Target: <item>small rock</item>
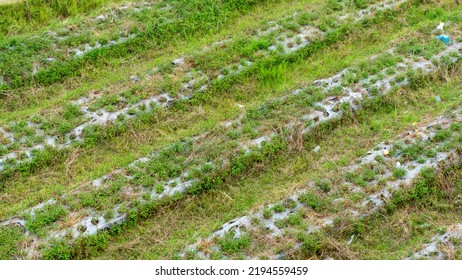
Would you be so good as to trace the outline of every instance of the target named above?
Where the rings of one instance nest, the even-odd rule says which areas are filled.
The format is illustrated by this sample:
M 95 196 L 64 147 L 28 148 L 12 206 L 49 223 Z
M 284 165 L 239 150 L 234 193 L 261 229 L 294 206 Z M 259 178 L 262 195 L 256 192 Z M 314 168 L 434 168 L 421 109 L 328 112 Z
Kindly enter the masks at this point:
M 96 20 L 100 21 L 104 21 L 106 17 L 104 16 L 106 15 L 101 15 L 97 17 Z
M 184 57 L 182 57 L 177 59 L 176 59 L 172 61 L 172 64 L 176 66 L 179 66 L 185 64 L 185 60 Z
M 398 168 L 401 167 L 401 164 L 398 160 L 396 163 L 396 167 Z
M 92 50 L 93 49 L 89 44 L 85 44 L 85 48 L 84 51 L 85 53 Z
M 92 184 L 94 187 L 100 187 L 102 185 L 102 181 L 101 179 L 97 179 L 93 181 Z
M 130 78 L 132 83 L 140 81 L 140 77 L 136 75 L 132 75 Z
M 388 156 L 389 154 L 389 152 L 386 148 L 384 151 L 383 149 L 383 154 L 384 156 Z
M 436 102 L 440 102 L 441 100 L 440 96 L 436 96 L 435 99 Z
M 82 56 L 84 54 L 83 51 L 82 51 L 79 49 L 74 49 L 76 57 L 77 56 Z
M 320 146 L 315 147 L 312 151 L 315 153 L 318 153 L 320 150 Z

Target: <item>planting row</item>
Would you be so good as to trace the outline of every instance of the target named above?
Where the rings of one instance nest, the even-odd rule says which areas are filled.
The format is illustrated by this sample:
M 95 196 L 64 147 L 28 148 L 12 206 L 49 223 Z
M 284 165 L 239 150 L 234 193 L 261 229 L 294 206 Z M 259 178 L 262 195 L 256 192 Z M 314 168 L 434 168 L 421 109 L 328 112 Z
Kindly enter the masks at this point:
M 143 75 L 130 75 L 131 83 L 119 84 L 100 90 L 93 90 L 87 95 L 67 105 L 56 114 L 55 110 L 45 111 L 28 119 L 13 122 L 0 129 L 0 140 L 2 144 L 0 148 L 0 169 L 13 168 L 18 163 L 31 159 L 34 150 L 43 149 L 46 145 L 59 149 L 68 147 L 73 143 L 81 142 L 86 135 L 85 130 L 91 131 L 93 126 L 110 124 L 114 122 L 123 122 L 161 107 L 166 106 L 174 100 L 187 99 L 207 89 L 211 84 L 229 76 L 239 74 L 254 64 L 255 61 L 245 60 L 233 66 L 222 68 L 219 73 L 209 72 L 214 67 L 191 67 L 192 61 L 196 64 L 201 58 L 186 59 L 182 57 L 162 66 L 154 68 Z M 295 26 L 297 32 L 289 34 L 284 31 L 282 51 L 286 53 L 295 51 L 309 43 L 308 39 L 317 40 L 322 37 L 323 32 L 309 25 L 301 26 L 299 24 Z M 257 44 L 263 34 L 267 36 L 275 36 L 266 34 L 282 29 L 282 25 L 276 24 L 268 29 L 259 31 L 254 40 Z M 269 56 L 275 46 L 269 43 L 265 43 L 263 57 Z M 296 41 L 301 40 L 300 44 L 290 47 L 289 41 L 293 39 Z M 263 50 L 258 46 L 252 50 L 261 55 Z M 208 59 L 214 56 L 209 50 L 204 57 Z M 296 24 L 297 20 L 288 20 L 283 21 Z M 219 52 L 223 51 L 223 46 L 214 49 Z M 299 22 L 304 17 L 298 17 Z
M 3 68 L 5 72 L 1 73 L 3 79 L 2 82 L 6 84 L 14 84 L 16 79 L 20 80 L 24 77 L 33 76 L 40 70 L 47 67 L 75 57 L 79 57 L 92 50 L 104 48 L 123 43 L 127 40 L 135 37 L 144 17 L 151 16 L 151 13 L 161 19 L 167 21 L 173 20 L 174 14 L 168 11 L 173 7 L 166 3 L 141 2 L 139 3 L 127 3 L 112 9 L 103 9 L 102 13 L 94 18 L 72 19 L 51 30 L 44 31 L 40 34 L 28 34 L 17 36 L 13 36 L 3 41 L 0 47 L 2 60 L 5 64 Z
M 167 3 L 163 1 L 158 3 L 148 2 L 135 3 L 121 6 L 103 13 L 93 18 L 72 21 L 52 30 L 48 30 L 39 36 L 25 36 L 13 37 L 7 40 L 0 46 L 1 54 L 0 60 L 5 62 L 4 72 L 0 74 L 4 88 L 20 86 L 25 80 L 32 79 L 42 82 L 53 81 L 54 77 L 47 77 L 47 68 L 62 67 L 64 62 L 81 57 L 90 52 L 107 48 L 109 53 L 112 46 L 125 43 L 129 40 L 138 37 L 140 42 L 145 38 L 160 39 L 155 42 L 160 45 L 168 41 L 164 36 L 175 37 L 173 27 L 184 28 L 181 22 L 183 20 L 193 20 L 190 13 L 198 12 L 188 4 L 180 4 L 172 2 Z M 376 0 L 371 0 L 351 8 L 341 1 L 333 10 L 330 4 L 325 4 L 322 10 L 323 18 L 332 13 L 345 12 L 350 10 L 366 8 L 350 15 L 342 15 L 338 20 L 354 19 L 358 20 L 370 15 L 376 11 L 390 8 L 404 1 L 388 0 L 375 5 Z M 303 37 L 284 40 L 284 34 L 280 34 L 279 43 L 287 45 L 289 50 L 294 50 L 292 46 L 306 44 L 307 42 Z M 193 23 L 180 33 L 186 32 L 190 29 L 197 29 Z M 293 23 L 287 21 L 285 27 L 296 28 Z M 273 22 L 275 32 L 278 28 L 278 24 Z
M 184 192 L 194 193 L 203 189 L 219 186 L 220 182 L 227 178 L 242 174 L 252 162 L 262 160 L 265 156 L 284 148 L 286 144 L 284 137 L 296 128 L 293 124 L 293 115 L 297 112 L 302 122 L 306 117 L 305 112 L 313 109 L 312 105 L 321 104 L 316 100 L 331 100 L 329 87 L 326 88 L 326 81 L 334 80 L 339 77 L 335 74 L 334 78 L 315 81 L 310 87 L 301 89 L 285 97 L 272 101 L 261 107 L 250 109 L 235 121 L 228 122 L 212 131 L 177 143 L 134 162 L 125 168 L 116 170 L 73 192 L 49 201 L 50 206 L 43 207 L 43 216 L 48 217 L 51 210 L 61 209 L 60 214 L 49 218 L 36 218 L 36 211 L 26 211 L 16 218 L 11 219 L 3 224 L 20 224 L 32 231 L 34 237 L 46 242 L 51 238 L 62 237 L 72 240 L 82 235 L 87 235 L 123 222 L 128 214 L 140 212 L 144 207 L 164 200 L 180 198 Z M 401 58 L 384 65 L 381 56 L 367 61 L 371 69 L 375 65 L 381 65 L 390 70 L 390 63 L 396 67 L 405 67 L 397 61 L 410 61 L 410 58 Z M 269 133 L 265 131 L 275 131 L 264 127 L 269 123 L 280 123 L 283 116 L 288 118 L 282 134 Z M 458 50 L 459 45 L 455 44 L 431 57 L 441 60 L 454 48 Z M 304 134 L 329 118 L 305 124 L 300 128 Z M 363 99 L 345 99 L 343 103 L 358 109 Z M 375 82 L 382 84 L 389 82 L 394 74 L 390 72 Z M 406 64 L 407 69 L 414 69 L 415 64 L 421 65 L 422 57 Z M 369 199 L 375 206 L 380 206 L 377 193 Z M 412 164 L 403 159 L 400 164 L 409 169 Z M 343 94 L 350 96 L 351 88 L 345 86 Z M 419 169 L 418 165 L 408 175 L 412 178 Z M 455 63 L 456 56 L 451 55 L 448 60 Z M 352 68 L 341 72 L 346 73 L 353 72 L 357 68 Z M 434 70 L 438 67 L 429 61 L 432 67 L 426 68 Z M 385 87 L 379 90 L 385 93 L 391 89 Z M 313 94 L 313 90 L 317 90 L 319 94 Z M 363 180 L 353 177 L 352 180 Z M 340 108 L 348 107 L 340 104 Z M 424 158 L 423 164 L 428 163 Z
M 180 253 L 180 257 L 185 258 L 214 259 L 233 258 L 268 258 L 277 259 L 284 258 L 288 252 L 315 244 L 314 240 L 318 238 L 317 232 L 323 228 L 336 226 L 336 222 L 341 217 L 357 219 L 371 214 L 384 206 L 394 193 L 408 186 L 423 172 L 446 165 L 450 165 L 460 162 L 462 131 L 462 116 L 460 110 L 446 117 L 440 117 L 432 122 L 403 133 L 396 140 L 380 143 L 357 161 L 336 173 L 343 174 L 341 179 L 331 180 L 327 178 L 314 182 L 308 183 L 308 187 L 277 203 L 262 207 L 260 211 L 230 221 L 208 237 L 199 240 L 194 244 L 188 246 L 184 252 Z M 431 252 L 436 245 L 431 243 L 426 250 Z M 436 238 L 445 240 L 449 234 Z M 315 252 L 317 248 L 305 248 Z M 417 252 L 416 256 L 424 255 Z M 352 242 L 353 235 L 348 242 Z
M 462 224 L 455 224 L 457 225 L 450 226 L 447 231 L 432 238 L 430 243 L 424 245 L 422 250 L 415 253 L 410 259 L 432 259 L 437 260 L 450 259 L 454 259 L 456 252 L 460 252 L 461 241 L 462 235 Z

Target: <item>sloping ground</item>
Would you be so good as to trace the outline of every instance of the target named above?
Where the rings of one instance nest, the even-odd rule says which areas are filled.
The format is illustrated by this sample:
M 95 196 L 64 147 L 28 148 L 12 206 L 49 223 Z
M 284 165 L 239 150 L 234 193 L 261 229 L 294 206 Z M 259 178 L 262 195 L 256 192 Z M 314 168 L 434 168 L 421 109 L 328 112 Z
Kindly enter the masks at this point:
M 363 255 L 365 232 L 338 229 L 361 223 L 373 228 L 377 213 L 392 215 L 402 210 L 391 211 L 395 199 L 421 181 L 421 173 L 437 172 L 460 163 L 460 66 L 461 50 L 460 25 L 461 7 L 449 1 L 422 3 L 418 1 L 314 1 L 228 1 L 211 6 L 179 2 L 148 2 L 112 4 L 87 16 L 81 15 L 46 25 L 37 33 L 25 29 L 13 35 L 7 33 L 0 47 L 4 48 L 1 78 L 3 98 L 0 114 L 0 200 L 2 258 L 326 258 L 397 258 L 386 254 Z M 451 35 L 450 45 L 435 38 L 444 31 L 435 28 L 441 22 L 445 23 L 444 32 Z M 214 230 L 224 222 L 269 202 L 273 203 Z M 419 233 L 421 247 L 430 233 L 430 229 Z M 416 199 L 403 199 L 404 204 L 412 206 Z M 416 244 L 402 246 L 417 251 Z M 349 232 L 348 241 L 340 240 Z M 401 133 L 413 126 L 411 133 Z M 122 35 L 112 30 L 124 30 Z
M 249 247 L 247 252 L 252 252 L 245 258 L 284 258 L 286 253 L 273 253 L 282 249 L 277 246 L 290 247 L 291 243 L 294 249 L 305 247 L 315 253 L 321 249 L 317 247 L 320 242 L 318 233 L 326 227 L 338 227 L 343 219 L 362 219 L 377 211 L 396 196 L 402 196 L 402 190 L 413 183 L 419 174 L 438 171 L 442 166 L 460 165 L 460 150 L 462 120 L 459 109 L 448 117 L 441 117 L 421 127 L 417 127 L 401 135 L 394 141 L 381 142 L 355 163 L 342 169 L 339 173 L 344 174 L 343 180 L 336 180 L 333 185 L 327 178 L 321 181 L 308 183 L 309 189 L 300 191 L 277 203 L 266 206 L 257 213 L 235 219 L 225 224 L 210 236 L 187 248 L 180 256 L 185 257 L 212 258 L 225 258 L 224 253 L 241 253 L 241 248 Z M 338 197 L 334 194 L 328 197 L 323 197 L 323 193 L 347 193 L 354 194 L 354 198 L 345 198 L 343 194 Z M 420 186 L 422 193 L 431 186 Z M 355 236 L 353 235 L 347 243 L 351 243 Z M 325 212 L 340 212 L 333 215 Z M 425 195 L 417 191 L 414 195 Z

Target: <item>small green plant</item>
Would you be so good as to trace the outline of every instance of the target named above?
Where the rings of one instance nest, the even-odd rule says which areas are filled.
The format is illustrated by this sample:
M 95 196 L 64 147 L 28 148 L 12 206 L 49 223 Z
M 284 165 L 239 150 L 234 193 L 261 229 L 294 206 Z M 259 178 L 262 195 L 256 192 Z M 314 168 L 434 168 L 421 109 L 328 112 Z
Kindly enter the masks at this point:
M 272 217 L 271 216 L 273 215 L 273 210 L 272 208 L 268 208 L 268 207 L 264 209 L 262 213 L 264 219 L 268 219 Z
M 146 200 L 150 200 L 151 196 L 151 194 L 149 193 L 144 193 L 142 196 L 143 199 Z
M 94 225 L 96 225 L 100 222 L 99 221 L 98 217 L 94 217 L 91 219 L 91 223 Z
M 20 251 L 21 242 L 24 240 L 25 236 L 22 229 L 16 226 L 1 226 L 0 229 L 0 259 L 4 260 L 15 259 L 19 257 Z
M 406 160 L 411 161 L 417 159 L 418 156 L 424 151 L 424 147 L 423 143 L 419 142 L 417 142 L 417 143 L 409 145 L 406 146 L 401 149 L 401 157 Z
M 330 182 L 328 180 L 324 179 L 325 180 L 318 180 L 316 183 L 316 185 L 319 189 L 320 190 L 325 193 L 328 193 L 330 190 Z
M 325 206 L 324 202 L 321 198 L 316 195 L 312 193 L 306 193 L 300 196 L 300 201 L 307 204 L 310 207 L 314 210 L 317 211 L 321 211 Z
M 74 256 L 74 250 L 71 244 L 64 240 L 52 240 L 48 245 L 42 252 L 43 258 L 46 260 L 69 260 L 73 258 Z
M 79 105 L 71 104 L 67 104 L 64 108 L 62 112 L 62 116 L 67 120 L 71 120 L 83 114 L 78 106 Z
M 365 181 L 370 182 L 374 180 L 376 175 L 376 174 L 373 168 L 365 168 L 365 170 L 361 173 L 362 177 Z
M 273 209 L 273 211 L 277 213 L 281 213 L 285 211 L 286 209 L 283 204 L 279 203 L 275 205 L 274 205 L 272 209 Z
M 445 130 L 438 130 L 435 135 L 434 138 L 434 140 L 439 142 L 442 141 L 446 140 L 451 137 L 453 131 L 444 129 Z
M 228 254 L 237 253 L 242 250 L 246 248 L 250 245 L 251 241 L 250 236 L 246 235 L 242 235 L 236 238 L 235 237 L 235 231 L 229 231 L 221 238 L 219 239 L 219 243 L 220 247 L 223 252 Z
M 286 199 L 288 200 L 284 201 L 284 207 L 288 208 L 289 209 L 294 209 L 297 205 L 297 204 L 294 200 L 290 199 Z
M 291 226 L 298 226 L 302 224 L 303 220 L 303 218 L 301 214 L 299 213 L 291 213 L 287 218 L 287 224 Z
M 73 248 L 75 256 L 74 257 L 78 259 L 89 258 L 93 257 L 106 248 L 109 240 L 110 236 L 108 232 L 99 232 L 93 235 L 88 235 L 80 237 L 74 242 Z
M 406 174 L 407 173 L 405 169 L 401 168 L 394 168 L 393 173 L 393 177 L 397 179 L 403 178 Z
M 234 139 L 238 139 L 239 137 L 239 132 L 235 130 L 231 130 L 230 132 L 229 130 L 227 134 L 229 138 Z
M 68 212 L 66 208 L 63 205 L 49 204 L 42 208 L 35 211 L 35 215 L 31 215 L 26 222 L 26 226 L 30 231 L 34 233 L 38 233 L 45 227 L 52 224 L 52 223 L 65 216 Z
M 308 234 L 299 236 L 299 239 L 302 243 L 302 250 L 305 254 L 309 256 L 313 256 L 319 253 L 322 247 L 322 242 L 323 244 L 324 237 L 321 232 L 315 232 Z

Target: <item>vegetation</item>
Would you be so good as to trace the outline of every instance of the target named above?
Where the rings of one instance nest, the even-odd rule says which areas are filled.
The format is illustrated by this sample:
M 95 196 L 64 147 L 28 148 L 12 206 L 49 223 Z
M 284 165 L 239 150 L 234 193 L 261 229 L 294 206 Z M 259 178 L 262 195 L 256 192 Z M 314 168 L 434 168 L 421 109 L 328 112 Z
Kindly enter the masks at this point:
M 81 6 L 72 1 L 34 1 L 4 5 L 0 14 L 0 174 L 0 221 L 16 221 L 0 227 L 0 259 L 30 258 L 57 259 L 128 258 L 156 259 L 175 258 L 200 236 L 202 241 L 196 249 L 207 251 L 210 258 L 329 258 L 405 258 L 438 231 L 427 223 L 440 212 L 444 217 L 440 225 L 454 223 L 457 208 L 448 197 L 456 198 L 458 166 L 419 170 L 445 155 L 448 166 L 452 162 L 450 156 L 462 152 L 461 122 L 451 116 L 460 112 L 461 97 L 460 50 L 445 52 L 450 47 L 435 38 L 434 28 L 442 21 L 455 44 L 461 40 L 460 25 L 461 7 L 450 1 L 425 2 L 412 0 L 383 11 L 378 0 L 356 1 L 285 0 L 165 1 L 127 3 L 113 0 L 87 1 Z M 224 223 L 258 209 L 263 220 L 252 220 L 253 230 L 239 228 L 218 238 L 206 239 Z M 361 203 L 391 184 L 399 189 L 380 207 Z M 424 124 L 442 115 L 452 123 L 438 125 L 429 139 L 419 136 Z M 411 236 L 398 241 L 400 217 L 410 218 Z M 368 218 L 348 219 L 347 210 L 372 211 Z M 305 234 L 314 216 L 325 228 Z M 271 225 L 280 229 L 280 238 L 267 238 Z M 384 240 L 377 236 L 382 221 L 389 235 Z M 451 182 L 446 188 L 438 174 L 448 174 Z M 24 253 L 32 238 L 37 238 L 39 245 Z M 416 134 L 412 140 L 400 136 L 405 130 Z M 379 249 L 376 254 L 366 252 L 367 245 Z M 430 215 L 410 215 L 412 208 Z M 362 162 L 368 151 L 374 154 L 368 162 Z M 184 258 L 198 257 L 193 249 Z M 396 253 L 382 248 L 396 248 Z

